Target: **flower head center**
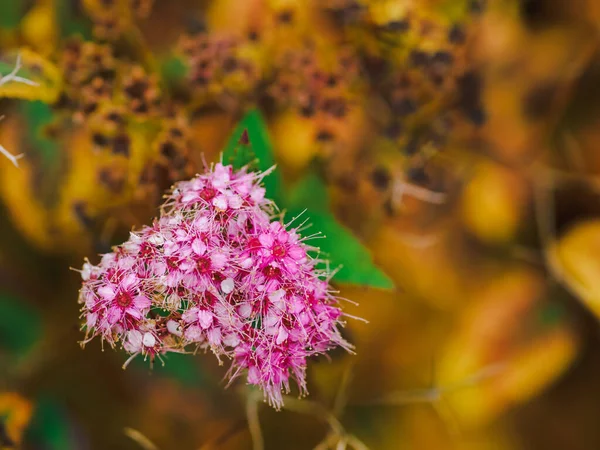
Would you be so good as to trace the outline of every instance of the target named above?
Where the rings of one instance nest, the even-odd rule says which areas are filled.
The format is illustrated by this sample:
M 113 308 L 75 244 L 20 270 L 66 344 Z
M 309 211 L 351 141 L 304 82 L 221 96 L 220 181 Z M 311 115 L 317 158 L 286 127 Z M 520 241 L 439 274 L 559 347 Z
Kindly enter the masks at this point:
M 202 199 L 206 201 L 210 201 L 214 198 L 216 194 L 216 190 L 214 188 L 210 187 L 205 187 L 199 194 Z
M 200 273 L 205 273 L 209 271 L 210 269 L 211 264 L 210 259 L 206 257 L 203 257 L 199 259 L 197 263 L 197 267 Z
M 125 291 L 121 291 L 116 295 L 115 300 L 116 302 L 120 307 L 125 308 L 129 307 L 133 302 L 133 300 L 132 296 L 129 292 Z
M 263 269 L 263 271 L 264 275 L 269 278 L 277 277 L 281 275 L 281 271 L 278 267 L 268 266 Z
M 286 250 L 285 246 L 280 243 L 278 243 L 273 246 L 272 252 L 275 257 L 281 257 L 285 256 L 286 252 Z
M 248 241 L 248 250 L 252 252 L 256 251 L 261 248 L 261 244 L 258 238 L 254 237 Z

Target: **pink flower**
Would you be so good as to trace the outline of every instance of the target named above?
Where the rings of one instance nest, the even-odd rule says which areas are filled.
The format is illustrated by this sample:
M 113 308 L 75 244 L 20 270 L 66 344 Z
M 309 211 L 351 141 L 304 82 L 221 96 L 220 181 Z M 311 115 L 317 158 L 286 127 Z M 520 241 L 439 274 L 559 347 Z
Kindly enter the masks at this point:
M 308 357 L 341 346 L 347 349 L 352 347 L 341 337 L 342 312 L 328 285 L 328 274 L 315 270 L 315 261 L 307 254 L 312 248 L 305 244 L 294 229 L 287 229 L 273 213 L 272 203 L 266 199 L 260 182 L 265 175 L 216 164 L 213 169 L 189 181 L 177 183 L 163 205 L 160 218 L 151 225 L 131 234 L 128 240 L 103 257 L 99 265 L 83 264 L 80 298 L 88 341 L 96 336 L 114 346 L 120 343 L 125 351 L 134 356 L 140 353 L 151 360 L 169 352 L 182 352 L 198 347 L 211 350 L 216 356 L 231 359 L 230 380 L 244 375 L 247 382 L 262 388 L 267 401 L 277 408 L 281 407 L 284 394 L 290 391 L 290 379 L 296 382 L 301 394 L 306 393 L 306 362 Z
M 267 230 L 259 235 L 259 241 L 262 246 L 264 259 L 266 261 L 275 261 L 277 266 L 291 274 L 295 274 L 299 269 L 299 264 L 305 261 L 306 253 L 304 249 L 298 244 L 295 233 L 290 234 L 285 230 L 280 222 L 272 222 Z

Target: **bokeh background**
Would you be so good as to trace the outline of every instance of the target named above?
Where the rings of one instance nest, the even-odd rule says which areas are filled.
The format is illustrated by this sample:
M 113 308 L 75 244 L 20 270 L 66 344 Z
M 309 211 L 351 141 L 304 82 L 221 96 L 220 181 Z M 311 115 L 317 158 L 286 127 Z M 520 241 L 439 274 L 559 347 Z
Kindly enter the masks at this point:
M 9 82 L 0 85 L 0 144 L 13 154 L 24 154 L 18 168 L 2 156 L 0 165 L 0 449 L 38 449 L 391 449 L 590 450 L 600 448 L 600 126 L 600 3 L 590 0 L 1 0 L 0 5 L 0 74 L 7 75 L 21 56 L 20 74 L 37 85 Z M 163 191 L 175 181 L 189 178 L 234 145 L 245 128 L 260 165 L 278 164 L 276 183 L 269 189 L 283 207 L 308 208 L 334 268 L 344 264 L 332 280 L 341 295 L 359 304 L 346 306 L 347 313 L 369 321 L 349 320 L 344 334 L 356 345 L 356 356 L 339 351 L 310 362 L 308 398 L 290 397 L 278 413 L 240 383 L 224 389 L 225 368 L 210 355 L 175 355 L 151 369 L 141 360 L 121 370 L 126 355 L 93 342 L 81 350 L 77 271 L 86 256 L 94 262 L 135 228 L 155 217 Z

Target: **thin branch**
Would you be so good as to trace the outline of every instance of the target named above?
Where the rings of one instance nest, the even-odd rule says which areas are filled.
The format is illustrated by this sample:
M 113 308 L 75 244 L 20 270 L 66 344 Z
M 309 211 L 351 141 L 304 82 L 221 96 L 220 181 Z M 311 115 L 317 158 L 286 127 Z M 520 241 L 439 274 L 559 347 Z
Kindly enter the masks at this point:
M 348 388 L 351 381 L 353 373 L 352 374 L 353 365 L 351 362 L 345 369 L 335 397 L 333 408 L 333 414 L 338 418 L 342 413 L 346 406 L 348 398 Z
M 4 76 L 0 77 L 0 86 L 12 81 L 15 82 L 29 85 L 30 86 L 38 86 L 38 83 L 17 75 L 19 71 L 20 71 L 22 67 L 22 63 L 21 54 L 18 54 L 16 61 L 15 66 L 12 71 L 8 74 Z
M 234 436 L 238 433 L 246 429 L 246 420 L 239 420 L 232 424 L 225 431 L 220 433 L 216 436 L 201 446 L 198 450 L 216 450 L 223 447 L 223 446 L 230 438 Z
M 251 392 L 247 395 L 246 410 L 246 414 L 250 433 L 253 445 L 253 450 L 264 450 L 264 441 L 260 425 L 258 410 L 258 394 L 255 392 Z
M 354 435 L 347 432 L 339 419 L 347 403 L 347 389 L 351 381 L 353 365 L 348 365 L 344 373 L 339 388 L 336 393 L 333 410 L 330 411 L 321 404 L 316 402 L 296 399 L 288 396 L 284 396 L 284 404 L 283 408 L 295 412 L 314 416 L 324 421 L 328 424 L 330 429 L 323 439 L 313 450 L 342 449 L 369 450 L 367 446 L 358 438 Z
M 397 180 L 394 184 L 392 192 L 392 196 L 395 203 L 400 204 L 402 203 L 402 199 L 405 195 L 433 204 L 441 205 L 445 203 L 447 199 L 447 195 L 445 193 L 433 191 L 407 182 L 404 180 Z
M 568 278 L 565 273 L 561 262 L 556 251 L 556 245 L 557 237 L 555 222 L 554 187 L 554 171 L 541 168 L 533 177 L 534 204 L 535 216 L 546 268 L 554 279 L 558 282 L 577 298 L 589 295 L 589 289 L 578 282 L 573 278 Z
M 15 82 L 25 84 L 31 86 L 36 86 L 39 84 L 37 83 L 17 75 L 22 67 L 22 62 L 20 53 L 18 54 L 14 69 L 8 74 L 0 77 L 0 87 L 12 81 Z M 0 146 L 0 153 L 10 160 L 15 167 L 19 168 L 18 160 L 25 156 L 22 154 L 14 155 L 1 145 Z M 4 117 L 2 116 L 0 120 Z
M 23 153 L 15 155 L 11 154 L 6 148 L 1 145 L 0 146 L 0 153 L 6 157 L 9 161 L 11 161 L 14 166 L 18 168 L 19 166 L 17 161 L 25 156 Z
M 440 419 L 443 421 L 446 426 L 449 433 L 453 438 L 457 439 L 462 437 L 460 423 L 456 414 L 446 398 L 442 397 L 439 401 L 432 403 L 432 406 Z
M 132 428 L 127 427 L 123 429 L 126 436 L 127 436 L 139 445 L 142 449 L 147 450 L 160 450 L 157 446 L 144 435 L 139 431 Z
M 354 435 L 348 435 L 347 438 L 349 445 L 355 449 L 356 450 L 369 450 L 369 448 L 359 439 Z
M 436 386 L 435 377 L 431 387 L 429 388 L 392 392 L 378 399 L 365 403 L 372 405 L 393 405 L 400 406 L 409 404 L 428 403 L 436 403 L 441 401 L 445 394 L 456 392 L 462 389 L 474 386 L 488 379 L 499 375 L 505 368 L 505 364 L 501 362 L 500 363 L 492 364 L 484 367 L 475 373 L 458 382 L 445 386 Z

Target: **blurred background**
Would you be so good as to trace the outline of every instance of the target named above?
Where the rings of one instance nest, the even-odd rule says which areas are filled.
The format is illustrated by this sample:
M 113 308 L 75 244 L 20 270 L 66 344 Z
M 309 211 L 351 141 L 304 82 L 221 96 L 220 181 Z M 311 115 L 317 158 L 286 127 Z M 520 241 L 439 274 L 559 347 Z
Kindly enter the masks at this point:
M 314 449 L 599 449 L 600 441 L 600 205 L 600 2 L 587 0 L 4 0 L 0 1 L 0 75 L 7 75 L 21 62 L 18 74 L 36 85 L 0 78 L 0 145 L 14 155 L 23 154 L 17 166 L 0 156 L 0 449 Z M 93 342 L 81 350 L 77 269 L 87 256 L 93 261 L 157 214 L 163 192 L 174 182 L 191 177 L 238 140 L 244 128 L 261 163 L 277 162 L 278 183 L 270 190 L 280 203 L 315 209 L 315 229 L 326 232 L 325 247 L 334 267 L 344 264 L 332 281 L 342 296 L 359 303 L 345 312 L 369 321 L 349 320 L 344 334 L 356 345 L 356 356 L 337 351 L 310 362 L 307 399 L 290 396 L 283 411 L 275 412 L 240 383 L 225 389 L 224 372 L 211 355 L 175 355 L 151 369 L 141 359 L 122 371 L 126 355 Z

